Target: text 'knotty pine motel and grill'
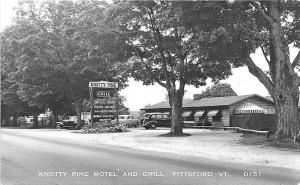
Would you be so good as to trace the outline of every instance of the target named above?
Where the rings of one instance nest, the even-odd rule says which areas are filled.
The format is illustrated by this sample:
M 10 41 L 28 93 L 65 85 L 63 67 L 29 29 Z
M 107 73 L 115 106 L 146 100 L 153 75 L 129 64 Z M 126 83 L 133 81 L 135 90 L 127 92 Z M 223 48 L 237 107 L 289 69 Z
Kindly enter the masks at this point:
M 263 97 L 255 94 L 239 96 L 218 97 L 206 98 L 200 98 L 199 95 L 195 94 L 193 99 L 187 99 L 183 100 L 183 120 L 184 126 L 201 126 L 224 127 L 238 127 L 246 129 L 261 130 L 267 131 L 275 128 L 275 122 L 276 110 L 273 102 L 271 98 L 267 97 Z M 162 102 L 148 106 L 142 109 L 146 113 L 152 113 L 156 112 L 165 113 L 170 113 L 170 106 L 167 100 Z M 298 105 L 299 115 L 300 113 L 300 101 Z

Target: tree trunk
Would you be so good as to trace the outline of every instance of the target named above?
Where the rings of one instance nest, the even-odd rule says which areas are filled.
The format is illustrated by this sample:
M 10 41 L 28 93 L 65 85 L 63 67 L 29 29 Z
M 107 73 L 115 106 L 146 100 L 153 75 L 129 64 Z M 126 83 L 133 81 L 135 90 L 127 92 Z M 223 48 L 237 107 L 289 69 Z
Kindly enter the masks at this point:
M 2 104 L 1 107 L 1 126 L 7 126 L 8 120 L 7 110 L 6 106 L 1 103 Z
M 277 88 L 275 95 L 274 97 L 273 95 L 273 100 L 274 100 L 277 113 L 276 125 L 277 125 L 276 131 L 274 136 L 278 139 L 286 138 L 290 138 L 297 135 L 299 131 L 300 127 L 300 122 L 298 109 L 299 93 L 298 88 L 296 87 L 282 87 L 278 89 Z
M 174 93 L 170 93 L 169 101 L 171 109 L 171 128 L 170 135 L 173 136 L 179 136 L 183 134 L 182 127 L 182 100 L 183 96 L 182 93 L 179 92 L 175 90 L 175 92 Z
M 83 109 L 82 100 L 78 100 L 80 101 L 76 101 L 75 104 L 76 113 L 77 119 L 77 123 L 76 127 L 79 128 L 82 126 L 81 113 Z
M 38 127 L 38 116 L 39 115 L 35 114 L 33 116 L 33 126 L 34 128 Z
M 291 64 L 289 51 L 288 42 L 285 37 L 280 21 L 280 13 L 279 9 L 280 5 L 278 0 L 274 2 L 270 3 L 270 14 L 272 17 L 274 22 L 271 23 L 270 30 L 270 41 L 271 45 L 270 50 L 270 57 L 272 80 L 275 84 L 273 92 L 271 94 L 275 103 L 277 114 L 277 119 L 276 121 L 277 129 L 274 136 L 279 139 L 285 138 L 289 138 L 295 136 L 299 130 L 298 109 L 299 93 L 298 80 L 298 76 L 295 72 Z
M 54 128 L 55 127 L 58 120 L 58 111 L 55 109 L 53 112 L 53 123 L 52 127 Z
M 9 116 L 7 114 L 5 117 L 5 126 L 9 126 Z
M 12 124 L 15 128 L 16 127 L 18 126 L 17 122 L 18 114 L 15 114 L 13 115 Z
M 299 93 L 298 75 L 295 71 L 290 60 L 290 54 L 288 44 L 289 44 L 284 33 L 281 23 L 280 1 L 271 1 L 267 4 L 268 14 L 263 11 L 258 11 L 263 15 L 269 26 L 269 52 L 270 58 L 268 62 L 269 67 L 270 77 L 260 69 L 250 60 L 248 60 L 247 64 L 249 71 L 261 81 L 267 89 L 274 101 L 276 109 L 276 131 L 273 131 L 274 137 L 278 139 L 289 138 L 295 136 L 299 132 L 300 124 L 298 109 Z M 257 6 L 257 10 L 262 10 Z

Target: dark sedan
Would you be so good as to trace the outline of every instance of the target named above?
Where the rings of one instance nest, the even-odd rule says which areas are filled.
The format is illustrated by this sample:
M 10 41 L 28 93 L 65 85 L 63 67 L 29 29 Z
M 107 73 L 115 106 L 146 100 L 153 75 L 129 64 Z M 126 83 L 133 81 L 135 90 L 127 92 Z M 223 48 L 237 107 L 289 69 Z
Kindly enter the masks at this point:
M 63 120 L 59 122 L 57 122 L 56 127 L 57 128 L 59 129 L 64 128 L 75 128 L 77 124 L 77 117 L 75 116 L 69 116 L 67 117 Z
M 141 121 L 142 126 L 146 129 L 155 129 L 157 127 L 170 127 L 171 125 L 171 120 L 168 113 L 146 113 Z

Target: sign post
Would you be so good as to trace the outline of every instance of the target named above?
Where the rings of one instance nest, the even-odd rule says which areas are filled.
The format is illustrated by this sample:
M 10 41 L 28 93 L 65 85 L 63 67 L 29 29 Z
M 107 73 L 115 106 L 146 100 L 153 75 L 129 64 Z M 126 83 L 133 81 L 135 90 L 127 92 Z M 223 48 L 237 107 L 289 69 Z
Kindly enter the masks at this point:
M 116 116 L 117 124 L 119 124 L 119 116 L 118 118 L 119 110 L 119 99 L 118 92 L 116 92 Z
M 117 99 L 116 95 L 116 91 L 118 88 L 118 83 L 114 82 L 101 81 L 99 82 L 89 82 L 90 94 L 90 98 L 92 102 L 91 113 L 91 124 L 93 127 L 94 123 L 94 117 L 98 116 L 97 117 L 99 122 L 106 122 L 110 121 L 115 117 L 116 113 L 116 103 Z
M 89 87 L 90 93 L 90 98 L 92 105 L 91 103 L 91 108 L 90 112 L 91 116 L 91 125 L 93 128 L 93 115 L 94 109 L 93 111 L 94 105 L 93 92 L 93 88 L 91 87 Z

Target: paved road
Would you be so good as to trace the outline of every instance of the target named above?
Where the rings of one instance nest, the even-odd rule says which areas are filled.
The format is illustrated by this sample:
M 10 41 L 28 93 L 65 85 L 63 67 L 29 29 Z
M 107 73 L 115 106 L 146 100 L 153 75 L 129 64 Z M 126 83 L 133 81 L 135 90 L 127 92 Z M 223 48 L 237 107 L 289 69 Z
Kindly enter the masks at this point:
M 53 138 L 39 138 L 30 136 L 24 131 L 17 134 L 12 131 L 5 131 L 1 130 L 1 169 L 1 185 L 111 185 L 192 185 L 219 184 L 241 185 L 245 184 L 250 185 L 264 184 L 262 185 L 287 184 L 292 184 L 297 185 L 300 181 L 299 171 L 282 168 L 269 168 L 232 163 L 227 163 L 209 160 L 202 158 L 184 156 L 167 153 L 151 152 L 142 151 L 121 147 L 84 143 L 80 143 L 73 141 L 60 140 Z

